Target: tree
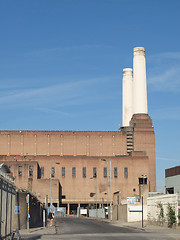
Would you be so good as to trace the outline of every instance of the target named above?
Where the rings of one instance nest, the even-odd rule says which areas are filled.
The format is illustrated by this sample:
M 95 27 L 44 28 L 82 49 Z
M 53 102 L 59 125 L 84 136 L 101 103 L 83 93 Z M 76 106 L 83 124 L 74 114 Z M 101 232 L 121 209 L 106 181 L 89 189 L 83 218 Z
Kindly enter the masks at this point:
M 161 202 L 160 201 L 157 205 L 157 209 L 158 207 L 160 209 L 158 219 L 161 224 L 165 223 L 164 222 L 164 211 L 163 206 Z
M 174 223 L 176 223 L 175 209 L 173 209 L 173 207 L 169 204 L 171 203 L 168 203 L 167 212 L 168 223 L 168 227 L 172 227 Z

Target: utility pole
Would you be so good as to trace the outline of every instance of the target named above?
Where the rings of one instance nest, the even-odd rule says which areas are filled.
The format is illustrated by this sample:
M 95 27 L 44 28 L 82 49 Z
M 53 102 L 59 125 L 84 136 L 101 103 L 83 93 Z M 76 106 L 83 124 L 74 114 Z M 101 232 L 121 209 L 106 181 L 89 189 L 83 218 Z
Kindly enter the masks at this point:
M 51 167 L 50 178 L 50 209 L 52 209 L 52 169 Z
M 97 217 L 97 175 L 96 177 L 96 219 Z
M 52 192 L 52 173 L 54 178 L 55 173 L 55 168 L 54 167 L 52 168 L 51 166 L 50 180 L 50 209 L 52 209 L 53 205 Z M 54 164 L 58 165 L 61 163 L 57 162 Z M 53 172 L 52 170 L 53 168 Z
M 28 211 L 27 222 L 27 230 L 29 230 L 29 221 L 30 217 L 29 210 L 29 194 L 27 194 L 26 199 L 28 207 Z
M 106 162 L 109 161 L 110 165 L 110 219 L 112 222 L 112 168 L 111 170 L 112 166 L 111 167 L 112 163 L 111 160 L 101 159 L 101 160 Z M 108 209 L 109 211 L 109 208 Z
M 141 195 L 142 199 L 142 229 L 143 227 L 143 195 Z
M 112 175 L 111 164 L 111 160 L 109 160 L 110 162 L 110 219 L 112 222 Z

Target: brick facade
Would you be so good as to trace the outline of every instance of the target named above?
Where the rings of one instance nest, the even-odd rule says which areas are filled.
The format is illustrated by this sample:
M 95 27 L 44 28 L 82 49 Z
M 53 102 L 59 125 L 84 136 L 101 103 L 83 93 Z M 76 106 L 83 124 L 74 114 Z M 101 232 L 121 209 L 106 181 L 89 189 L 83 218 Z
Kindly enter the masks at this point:
M 142 175 L 147 175 L 148 179 L 149 191 L 156 191 L 155 145 L 154 129 L 150 117 L 146 114 L 134 114 L 130 123 L 130 127 L 124 127 L 119 131 L 46 131 L 0 131 L 0 162 L 5 162 L 10 166 L 15 178 L 15 183 L 20 187 L 28 189 L 38 196 L 44 202 L 45 196 L 50 194 L 50 178 L 51 168 L 53 167 L 55 171 L 52 183 L 52 194 L 53 202 L 58 205 L 67 204 L 69 209 L 69 204 L 88 204 L 94 202 L 94 198 L 90 197 L 90 193 L 96 193 L 96 201 L 100 204 L 103 198 L 106 203 L 109 198 L 109 177 L 104 176 L 104 168 L 107 168 L 107 175 L 109 176 L 109 163 L 101 161 L 102 158 L 112 161 L 112 187 L 113 192 L 120 191 L 122 200 L 128 196 L 135 196 L 139 194 L 138 178 Z M 93 168 L 96 168 L 97 176 L 93 178 Z M 83 177 L 83 168 L 86 168 L 86 177 Z M 72 176 L 72 168 L 75 168 L 75 176 Z M 29 176 L 31 170 L 33 169 L 33 175 Z M 117 176 L 114 176 L 114 171 L 117 171 Z M 19 170 L 22 170 L 22 175 L 19 174 Z M 62 176 L 64 171 L 66 176 Z

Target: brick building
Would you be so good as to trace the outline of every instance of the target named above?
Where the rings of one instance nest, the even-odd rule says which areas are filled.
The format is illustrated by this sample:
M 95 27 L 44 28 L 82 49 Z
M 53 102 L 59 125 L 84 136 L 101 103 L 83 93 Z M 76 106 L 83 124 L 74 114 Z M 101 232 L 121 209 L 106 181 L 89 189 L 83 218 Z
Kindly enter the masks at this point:
M 156 185 L 155 148 L 155 136 L 152 121 L 146 111 L 140 109 L 139 111 L 130 113 L 131 118 L 127 121 L 128 125 L 124 125 L 119 131 L 0 131 L 0 162 L 6 162 L 10 167 L 15 179 L 15 184 L 19 187 L 27 189 L 35 194 L 44 202 L 47 194 L 50 203 L 50 177 L 52 173 L 52 201 L 55 206 L 66 206 L 69 213 L 78 206 L 86 206 L 91 203 L 96 202 L 99 206 L 103 200 L 105 204 L 110 201 L 109 192 L 109 174 L 110 176 L 109 160 L 111 160 L 112 166 L 112 193 L 119 191 L 122 200 L 129 196 L 135 196 L 139 195 L 139 177 L 146 175 L 148 180 L 147 182 L 149 191 L 156 191 Z M 140 53 L 144 53 L 140 48 Z M 108 161 L 101 161 L 105 159 Z
M 165 169 L 165 182 L 166 192 L 167 194 L 171 194 L 180 193 L 180 166 L 175 166 L 177 167 L 168 168 L 170 169 Z
M 15 184 L 19 187 L 27 189 L 35 193 L 44 203 L 46 195 L 50 196 L 50 176 L 52 167 L 52 195 L 53 203 L 69 207 L 73 207 L 79 204 L 88 204 L 94 202 L 94 198 L 90 197 L 90 193 L 97 193 L 97 203 L 100 204 L 103 198 L 106 203 L 108 198 L 107 185 L 109 189 L 109 163 L 100 160 L 103 159 L 112 160 L 112 180 L 113 192 L 120 191 L 122 200 L 128 196 L 135 196 L 139 194 L 139 186 L 138 178 L 142 175 L 147 175 L 149 187 L 149 191 L 155 191 L 156 187 L 155 176 L 155 144 L 154 129 L 152 126 L 152 122 L 149 116 L 145 114 L 135 114 L 131 121 L 131 126 L 122 128 L 118 131 L 108 132 L 104 131 L 100 132 L 46 131 L 0 131 L 0 161 L 5 162 L 9 165 L 15 179 Z M 73 206 L 68 205 L 73 204 Z

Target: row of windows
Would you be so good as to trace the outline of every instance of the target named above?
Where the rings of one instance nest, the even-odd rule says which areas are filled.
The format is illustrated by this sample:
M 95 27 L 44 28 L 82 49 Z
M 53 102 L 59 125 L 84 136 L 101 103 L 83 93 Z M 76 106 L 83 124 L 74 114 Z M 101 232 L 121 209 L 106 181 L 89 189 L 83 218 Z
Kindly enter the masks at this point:
M 32 177 L 33 175 L 33 166 L 29 166 L 29 176 Z M 22 176 L 22 166 L 18 166 L 18 175 L 21 176 Z M 9 168 L 11 169 L 10 166 Z
M 107 178 L 108 174 L 107 175 L 108 171 L 107 173 L 107 167 L 104 167 L 103 172 L 103 177 L 106 178 Z M 124 178 L 128 178 L 128 169 L 126 166 L 124 169 Z M 32 177 L 33 175 L 33 166 L 29 166 L 29 176 Z M 72 167 L 72 177 L 75 178 L 76 176 L 76 167 Z M 85 178 L 86 178 L 86 167 L 83 167 L 82 170 L 82 177 Z M 93 169 L 93 178 L 96 178 L 97 176 L 97 169 L 95 166 Z M 117 178 L 118 176 L 118 171 L 117 167 L 114 167 L 114 178 Z M 18 166 L 18 175 L 21 176 L 22 176 L 22 166 Z M 44 176 L 44 167 L 41 167 L 40 172 L 41 178 L 45 177 Z M 51 177 L 55 177 L 55 169 L 53 166 L 51 169 Z M 65 167 L 62 167 L 62 177 L 65 177 Z
M 124 178 L 128 178 L 128 169 L 126 166 L 124 169 Z M 76 176 L 76 167 L 72 167 L 72 177 L 75 178 Z M 85 178 L 86 178 L 86 167 L 83 167 L 82 170 L 82 177 Z M 97 176 L 97 169 L 95 166 L 93 169 L 93 178 L 96 178 Z M 103 177 L 106 178 L 107 178 L 108 174 L 107 176 L 107 167 L 104 167 L 103 172 Z M 118 171 L 117 167 L 114 167 L 114 178 L 117 178 L 118 176 Z M 55 169 L 53 166 L 51 169 L 51 176 L 54 177 L 55 177 Z M 44 177 L 44 167 L 41 167 L 41 177 Z M 62 167 L 62 177 L 65 177 L 65 167 Z

